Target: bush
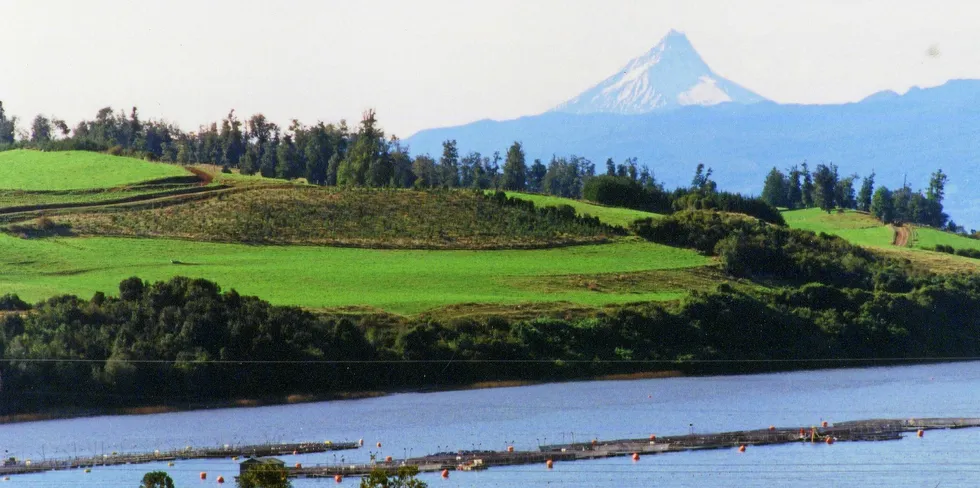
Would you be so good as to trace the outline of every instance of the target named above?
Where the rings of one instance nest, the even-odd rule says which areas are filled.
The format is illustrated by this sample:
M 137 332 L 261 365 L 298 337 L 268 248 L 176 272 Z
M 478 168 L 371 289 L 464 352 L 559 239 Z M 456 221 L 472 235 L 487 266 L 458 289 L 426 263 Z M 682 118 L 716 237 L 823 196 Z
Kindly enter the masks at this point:
M 20 299 L 18 295 L 14 294 L 6 294 L 0 297 L 0 310 L 9 311 L 25 311 L 30 309 L 30 305 Z
M 980 250 L 968 248 L 961 249 L 955 250 L 955 254 L 961 256 L 976 259 L 980 259 Z M 947 246 L 950 250 L 952 253 L 952 247 Z
M 736 193 L 720 192 L 715 193 L 697 192 L 691 192 L 684 194 L 676 194 L 672 204 L 675 211 L 690 210 L 716 210 L 726 212 L 739 213 L 755 217 L 770 223 L 782 226 L 787 225 L 781 213 L 774 207 L 770 205 L 760 198 L 749 198 Z
M 670 196 L 657 188 L 645 188 L 635 181 L 627 177 L 604 175 L 588 178 L 583 188 L 583 198 L 603 205 L 622 207 L 659 213 L 669 213 L 671 209 Z

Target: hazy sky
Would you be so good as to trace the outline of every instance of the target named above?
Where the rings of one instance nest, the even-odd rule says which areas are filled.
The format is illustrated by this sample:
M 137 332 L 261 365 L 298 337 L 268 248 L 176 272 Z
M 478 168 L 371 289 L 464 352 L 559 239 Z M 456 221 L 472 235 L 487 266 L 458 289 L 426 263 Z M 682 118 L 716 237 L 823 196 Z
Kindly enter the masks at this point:
M 684 32 L 715 72 L 778 102 L 819 103 L 853 101 L 879 90 L 938 85 L 950 78 L 980 78 L 980 1 L 783 1 L 608 1 L 597 0 L 390 1 L 96 0 L 0 0 L 0 97 L 8 111 L 29 120 L 38 112 L 76 122 L 109 104 L 117 109 L 138 106 L 144 118 L 167 118 L 188 130 L 224 116 L 233 107 L 242 118 L 260 111 L 276 122 L 358 120 L 364 108 L 375 107 L 386 131 L 406 137 L 423 128 L 459 124 L 483 118 L 505 119 L 542 112 L 588 88 L 655 44 L 671 27 Z M 938 56 L 927 55 L 931 47 L 938 48 Z

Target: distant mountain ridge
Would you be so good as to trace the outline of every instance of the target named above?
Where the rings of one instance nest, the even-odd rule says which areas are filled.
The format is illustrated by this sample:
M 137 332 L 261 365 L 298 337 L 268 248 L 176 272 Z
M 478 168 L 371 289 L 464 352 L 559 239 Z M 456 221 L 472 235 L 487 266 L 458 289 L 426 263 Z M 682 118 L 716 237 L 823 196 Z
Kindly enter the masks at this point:
M 746 104 L 767 101 L 763 97 L 714 73 L 703 60 L 683 33 L 671 30 L 660 42 L 646 53 L 630 61 L 618 72 L 581 94 L 555 107 L 550 111 L 579 114 L 598 113 L 639 114 L 693 105 L 709 106 L 728 102 Z
M 958 224 L 980 228 L 980 199 L 973 190 L 980 181 L 980 80 L 952 80 L 939 87 L 911 89 L 904 94 L 881 92 L 860 102 L 829 105 L 782 105 L 770 102 L 746 104 L 726 103 L 707 106 L 690 106 L 639 114 L 549 112 L 507 121 L 480 121 L 456 127 L 424 130 L 405 140 L 413 154 L 440 154 L 443 140 L 456 139 L 461 152 L 478 151 L 486 154 L 504 150 L 514 141 L 522 141 L 529 161 L 539 158 L 546 162 L 555 154 L 585 156 L 600 166 L 609 156 L 618 162 L 628 157 L 636 157 L 670 187 L 689 184 L 695 166 L 701 161 L 712 168 L 721 188 L 759 194 L 766 173 L 774 166 L 781 169 L 808 160 L 811 166 L 834 161 L 844 174 L 866 175 L 875 171 L 877 184 L 897 188 L 905 177 L 914 188 L 927 187 L 929 174 L 939 168 L 950 176 L 946 198 L 946 210 Z

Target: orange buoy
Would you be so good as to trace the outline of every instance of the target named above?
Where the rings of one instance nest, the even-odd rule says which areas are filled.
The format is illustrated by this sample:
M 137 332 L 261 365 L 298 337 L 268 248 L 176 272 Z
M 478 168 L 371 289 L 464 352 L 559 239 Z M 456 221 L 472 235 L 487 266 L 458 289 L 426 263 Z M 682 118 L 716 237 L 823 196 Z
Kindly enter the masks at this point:
M 302 468 L 302 464 L 300 463 L 296 463 L 295 466 L 295 468 L 300 469 L 298 468 Z
M 392 456 L 388 456 L 385 458 L 385 462 L 387 463 L 391 463 L 393 460 Z
M 336 475 L 335 475 L 334 479 L 336 483 L 340 483 L 344 480 L 343 479 L 342 475 L 338 474 Z
M 770 431 L 775 430 L 775 426 L 771 425 L 770 424 L 769 429 Z
M 547 460 L 546 461 L 546 466 L 548 469 L 552 469 L 553 467 L 553 460 L 549 459 Z
M 655 441 L 656 439 L 656 435 L 651 434 L 649 437 L 650 442 L 651 441 Z
M 445 479 L 447 479 L 449 476 L 449 470 L 447 469 L 443 469 L 441 473 L 441 477 Z
M 827 421 L 822 421 L 822 427 L 826 428 L 829 425 Z
M 917 432 L 917 437 L 921 437 L 920 438 L 924 436 L 924 430 L 920 429 Z
M 205 472 L 201 472 L 200 475 L 200 479 L 202 480 L 206 480 L 207 476 L 207 473 Z
M 640 457 L 639 454 L 634 452 L 632 455 L 632 459 L 635 463 L 635 461 L 639 461 Z
M 746 450 L 746 445 L 742 444 L 744 445 L 740 445 L 738 449 L 739 452 L 745 452 Z
M 221 476 L 219 475 L 216 479 L 217 483 L 222 484 L 223 484 L 225 480 L 224 480 L 223 476 Z
M 379 448 L 383 447 L 382 446 L 382 443 L 381 442 L 377 442 L 376 446 Z
M 508 446 L 507 448 L 507 452 L 511 453 L 514 452 L 514 446 Z
M 833 437 L 829 436 L 826 439 L 826 444 L 830 445 L 834 443 L 834 441 Z

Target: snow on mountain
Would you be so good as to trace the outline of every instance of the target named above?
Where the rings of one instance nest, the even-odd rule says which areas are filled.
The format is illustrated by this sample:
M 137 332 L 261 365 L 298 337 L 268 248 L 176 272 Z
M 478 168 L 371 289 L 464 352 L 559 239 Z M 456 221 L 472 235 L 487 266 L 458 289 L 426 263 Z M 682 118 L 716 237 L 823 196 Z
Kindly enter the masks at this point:
M 632 60 L 617 73 L 588 90 L 556 107 L 552 111 L 578 114 L 599 113 L 638 114 L 690 105 L 713 105 L 726 102 L 748 104 L 767 100 L 766 99 L 714 73 L 704 62 L 683 33 L 671 30 L 658 44 L 645 54 Z

